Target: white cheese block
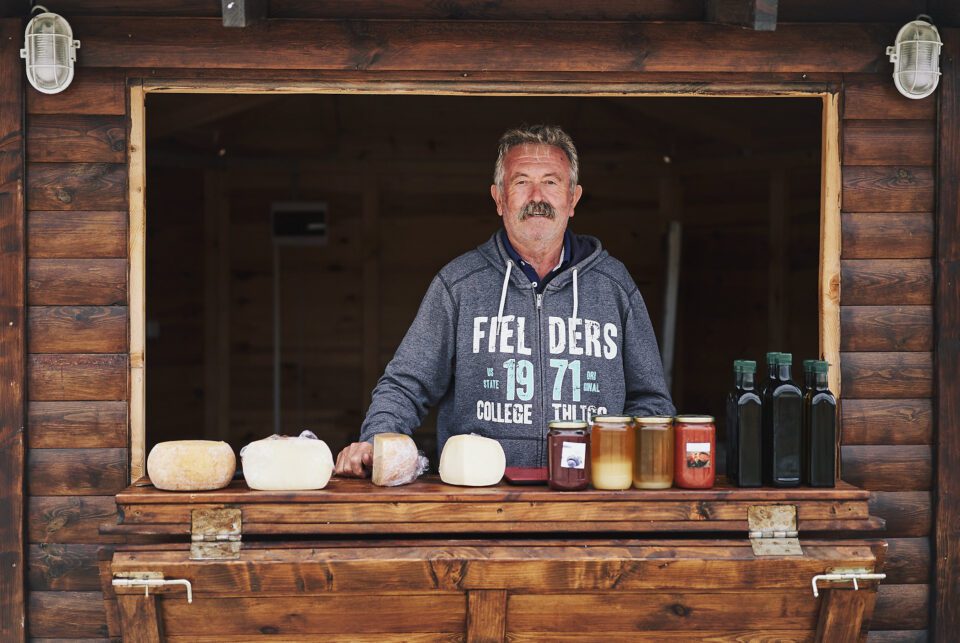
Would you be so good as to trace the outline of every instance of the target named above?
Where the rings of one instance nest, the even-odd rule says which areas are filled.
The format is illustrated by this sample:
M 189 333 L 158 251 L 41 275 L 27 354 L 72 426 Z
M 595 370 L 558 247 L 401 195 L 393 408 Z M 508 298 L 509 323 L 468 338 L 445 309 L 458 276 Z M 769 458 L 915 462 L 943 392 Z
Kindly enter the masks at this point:
M 380 486 L 397 486 L 413 482 L 419 475 L 419 455 L 414 439 L 404 434 L 394 433 L 375 434 L 373 443 L 374 451 L 373 456 L 372 479 L 373 484 Z
M 248 444 L 241 451 L 242 464 L 244 477 L 249 487 L 258 490 L 308 490 L 324 488 L 332 475 L 334 466 L 332 454 L 326 443 L 319 439 L 302 437 L 271 436 Z
M 197 491 L 219 489 L 228 485 L 236 471 L 236 460 L 233 450 L 225 441 L 182 440 L 157 443 L 151 450 L 147 459 L 147 471 L 152 484 L 158 489 L 172 491 Z
M 453 436 L 447 440 L 442 451 L 439 466 L 439 473 L 442 481 L 448 484 L 463 486 L 485 486 L 497 484 L 504 475 L 506 463 L 505 454 L 499 442 L 493 439 L 471 434 Z

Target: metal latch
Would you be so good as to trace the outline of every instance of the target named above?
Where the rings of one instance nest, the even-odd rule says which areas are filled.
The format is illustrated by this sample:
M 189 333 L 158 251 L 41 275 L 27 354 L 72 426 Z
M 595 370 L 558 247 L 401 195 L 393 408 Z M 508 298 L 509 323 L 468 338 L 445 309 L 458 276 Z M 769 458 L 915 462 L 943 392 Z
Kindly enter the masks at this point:
M 852 582 L 854 591 L 859 590 L 859 581 L 868 580 L 883 580 L 887 577 L 885 573 L 875 573 L 866 568 L 854 568 L 850 569 L 827 569 L 828 573 L 816 575 L 812 577 L 811 582 L 814 598 L 819 597 L 818 582 Z
M 799 542 L 797 522 L 797 507 L 793 505 L 754 505 L 748 507 L 748 522 L 749 536 L 753 551 L 756 556 L 769 556 L 773 555 L 788 556 L 802 556 L 803 552 Z
M 122 572 L 114 575 L 112 582 L 113 587 L 143 587 L 145 596 L 149 596 L 149 589 L 152 587 L 162 587 L 174 585 L 186 586 L 187 599 L 188 603 L 192 603 L 192 585 L 190 581 L 185 579 L 164 579 L 163 574 L 159 572 Z
M 213 509 L 192 509 L 191 514 L 191 548 L 190 559 L 194 560 L 213 559 L 235 559 L 239 558 L 241 544 L 242 525 L 240 508 L 217 508 Z

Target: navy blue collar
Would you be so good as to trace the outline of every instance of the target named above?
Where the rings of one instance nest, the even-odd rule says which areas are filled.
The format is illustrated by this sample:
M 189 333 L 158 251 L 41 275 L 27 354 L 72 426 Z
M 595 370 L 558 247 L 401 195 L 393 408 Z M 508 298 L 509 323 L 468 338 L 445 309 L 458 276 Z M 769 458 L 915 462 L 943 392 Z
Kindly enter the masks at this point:
M 565 270 L 574 263 L 573 251 L 572 234 L 569 229 L 565 230 L 563 248 L 563 258 L 560 265 L 546 275 L 541 279 L 534 268 L 519 255 L 510 242 L 505 230 L 501 228 L 501 239 L 508 255 L 523 272 L 534 286 L 537 293 L 542 293 L 547 284 L 557 275 Z

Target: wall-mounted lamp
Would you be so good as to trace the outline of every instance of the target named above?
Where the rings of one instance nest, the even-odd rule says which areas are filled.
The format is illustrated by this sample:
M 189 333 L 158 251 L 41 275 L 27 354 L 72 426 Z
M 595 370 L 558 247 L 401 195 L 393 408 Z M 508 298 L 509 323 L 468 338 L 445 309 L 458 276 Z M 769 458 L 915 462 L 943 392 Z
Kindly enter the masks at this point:
M 918 15 L 917 19 L 906 24 L 898 32 L 894 45 L 887 47 L 886 52 L 894 66 L 893 76 L 896 87 L 901 94 L 912 99 L 919 99 L 931 95 L 938 85 L 940 75 L 939 66 L 939 59 L 942 42 L 939 33 L 928 15 Z
M 58 93 L 66 89 L 73 80 L 76 51 L 80 46 L 80 42 L 73 39 L 73 32 L 68 22 L 62 17 L 54 13 L 50 13 L 44 6 L 36 5 L 33 9 L 34 13 L 41 11 L 31 19 L 26 28 L 24 48 L 20 50 L 20 57 L 26 60 L 26 72 L 29 83 L 38 91 L 48 94 Z

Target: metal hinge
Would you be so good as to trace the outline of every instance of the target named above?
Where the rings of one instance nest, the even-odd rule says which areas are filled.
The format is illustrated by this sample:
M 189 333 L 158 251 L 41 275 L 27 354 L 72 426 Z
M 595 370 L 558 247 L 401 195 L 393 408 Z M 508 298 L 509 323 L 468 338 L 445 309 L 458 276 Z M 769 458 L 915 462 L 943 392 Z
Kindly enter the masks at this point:
M 755 505 L 748 507 L 748 520 L 749 536 L 753 551 L 756 556 L 802 556 L 803 552 L 799 542 L 797 522 L 797 507 L 792 505 Z
M 190 556 L 192 560 L 215 559 L 235 559 L 239 558 L 242 531 L 241 510 L 237 508 L 218 508 L 214 509 L 192 509 L 191 514 L 191 551 Z
M 833 583 L 838 582 L 852 582 L 853 591 L 859 590 L 859 581 L 879 581 L 886 578 L 886 574 L 882 573 L 876 573 L 867 568 L 829 568 L 826 573 L 813 576 L 811 582 L 814 597 L 817 598 L 819 595 L 818 583 L 827 582 Z
M 172 585 L 183 586 L 186 588 L 186 595 L 188 603 L 192 603 L 192 586 L 191 582 L 185 579 L 165 579 L 162 572 L 142 571 L 135 572 L 123 572 L 115 573 L 112 580 L 113 587 L 143 587 L 145 596 L 149 596 L 149 592 L 150 588 L 168 587 Z

